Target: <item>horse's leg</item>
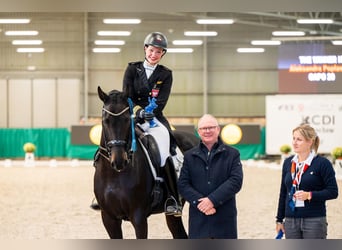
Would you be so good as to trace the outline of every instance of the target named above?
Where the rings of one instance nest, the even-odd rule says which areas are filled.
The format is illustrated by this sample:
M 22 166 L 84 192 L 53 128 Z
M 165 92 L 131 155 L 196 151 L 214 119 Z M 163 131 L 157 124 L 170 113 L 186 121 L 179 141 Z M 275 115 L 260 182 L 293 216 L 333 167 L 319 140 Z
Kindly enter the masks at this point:
M 122 228 L 121 229 L 122 221 L 121 219 L 114 219 L 107 214 L 107 213 L 102 210 L 101 213 L 103 223 L 106 230 L 108 234 L 111 239 L 123 239 Z
M 145 214 L 141 212 L 135 212 L 132 219 L 131 218 L 131 222 L 135 230 L 136 238 L 139 239 L 147 239 L 148 233 L 148 229 L 147 218 Z
M 166 215 L 165 214 L 166 218 L 167 225 L 174 239 L 187 239 L 188 237 L 187 233 L 186 232 L 182 221 L 182 217 L 176 217 L 172 215 Z

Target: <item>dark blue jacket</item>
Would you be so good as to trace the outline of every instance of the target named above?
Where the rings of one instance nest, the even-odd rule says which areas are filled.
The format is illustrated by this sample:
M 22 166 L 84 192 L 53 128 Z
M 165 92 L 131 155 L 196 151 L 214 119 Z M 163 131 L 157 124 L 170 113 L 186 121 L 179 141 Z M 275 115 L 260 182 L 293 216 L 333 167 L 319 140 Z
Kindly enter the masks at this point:
M 182 167 L 178 183 L 179 192 L 184 199 L 189 202 L 189 237 L 193 239 L 196 238 L 229 238 L 233 230 L 237 236 L 237 229 L 236 224 L 231 224 L 232 219 L 236 220 L 237 214 L 236 201 L 235 197 L 242 187 L 243 175 L 242 165 L 240 159 L 240 152 L 234 148 L 224 144 L 220 139 L 214 146 L 208 158 L 208 149 L 202 143 L 185 153 L 183 167 Z M 197 209 L 198 199 L 208 197 L 213 203 L 216 209 L 216 214 L 207 216 Z
M 289 202 L 289 193 L 292 186 L 292 178 L 290 173 L 292 156 L 286 159 L 283 163 L 281 184 L 279 197 L 277 217 L 276 217 L 277 221 L 281 221 L 286 217 L 304 218 L 307 217 L 326 217 L 326 200 L 334 199 L 338 197 L 338 188 L 335 176 L 335 172 L 331 163 L 329 160 L 317 154 L 312 161 L 308 169 L 303 173 L 299 187 L 299 190 L 308 191 L 312 191 L 312 198 L 309 202 L 307 199 L 304 207 L 296 207 L 294 213 L 290 208 L 288 204 Z

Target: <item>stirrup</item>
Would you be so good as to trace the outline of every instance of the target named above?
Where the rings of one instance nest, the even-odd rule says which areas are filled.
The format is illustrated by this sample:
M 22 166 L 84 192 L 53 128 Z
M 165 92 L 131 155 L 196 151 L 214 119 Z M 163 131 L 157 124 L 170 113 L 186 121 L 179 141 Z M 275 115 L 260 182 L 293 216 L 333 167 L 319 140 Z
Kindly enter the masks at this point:
M 166 215 L 172 215 L 176 217 L 181 217 L 182 215 L 182 207 L 180 206 L 179 205 L 176 200 L 173 196 L 171 196 L 165 201 L 164 210 Z M 167 204 L 170 202 L 171 202 L 171 204 Z

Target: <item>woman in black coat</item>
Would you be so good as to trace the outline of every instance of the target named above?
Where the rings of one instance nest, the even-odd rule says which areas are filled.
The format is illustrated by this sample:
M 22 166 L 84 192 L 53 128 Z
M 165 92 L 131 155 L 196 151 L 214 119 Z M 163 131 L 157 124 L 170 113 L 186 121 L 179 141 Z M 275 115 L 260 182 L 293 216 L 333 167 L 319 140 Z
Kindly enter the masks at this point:
M 186 152 L 184 156 L 184 161 L 179 178 L 178 185 L 181 196 L 189 203 L 189 238 L 194 239 L 204 238 L 233 239 L 237 239 L 237 219 L 236 194 L 240 191 L 243 181 L 243 171 L 239 151 L 234 148 L 224 144 L 219 137 L 220 129 L 217 121 L 213 116 L 206 114 L 199 120 L 198 127 L 198 132 L 201 138 L 200 144 L 196 147 Z
M 138 123 L 143 124 L 155 119 L 159 122 L 159 129 L 166 130 L 166 136 L 169 136 L 168 142 L 158 146 L 170 145 L 165 150 L 163 147 L 162 151 L 167 153 L 176 158 L 176 143 L 173 137 L 170 125 L 163 113 L 163 111 L 168 101 L 171 91 L 173 78 L 171 70 L 159 63 L 167 51 L 167 39 L 161 32 L 153 32 L 148 34 L 144 41 L 144 49 L 145 57 L 143 61 L 138 61 L 129 63 L 124 74 L 123 85 L 123 90 L 132 100 L 134 104 L 134 110 Z M 171 167 L 164 167 L 164 163 L 157 171 L 158 177 L 163 178 L 170 194 L 175 199 L 168 199 L 175 204 L 168 204 L 166 213 L 170 215 L 181 216 L 182 209 L 179 198 L 175 176 L 176 176 L 173 160 L 169 161 Z M 144 109 L 149 105 L 152 98 L 155 99 L 157 106 L 152 112 L 148 112 Z M 155 193 L 160 193 L 159 183 L 157 183 Z

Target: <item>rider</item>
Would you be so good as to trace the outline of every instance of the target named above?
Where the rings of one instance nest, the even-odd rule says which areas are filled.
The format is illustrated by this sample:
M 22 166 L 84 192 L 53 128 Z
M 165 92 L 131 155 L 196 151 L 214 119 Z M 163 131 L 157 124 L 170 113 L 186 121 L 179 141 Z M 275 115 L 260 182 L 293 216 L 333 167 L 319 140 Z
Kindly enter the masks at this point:
M 163 114 L 163 110 L 167 103 L 171 90 L 173 78 L 171 70 L 159 63 L 162 58 L 167 52 L 167 39 L 164 34 L 157 32 L 152 32 L 145 37 L 144 44 L 144 50 L 145 56 L 144 61 L 130 62 L 126 69 L 123 80 L 123 90 L 132 100 L 135 105 L 135 113 L 138 122 L 143 123 L 146 121 L 157 120 L 159 125 L 165 128 L 170 139 L 170 146 L 167 150 L 174 159 L 176 156 L 176 143 L 172 133 L 170 125 Z M 173 198 L 173 203 L 165 207 L 167 208 L 165 212 L 176 216 L 181 216 L 182 208 L 180 204 L 177 186 L 177 179 L 174 165 L 172 159 L 170 162 L 171 168 L 161 166 L 160 172 L 164 173 L 163 175 L 169 193 Z M 156 98 L 157 107 L 151 113 L 145 112 L 144 108 L 148 105 L 151 98 Z

